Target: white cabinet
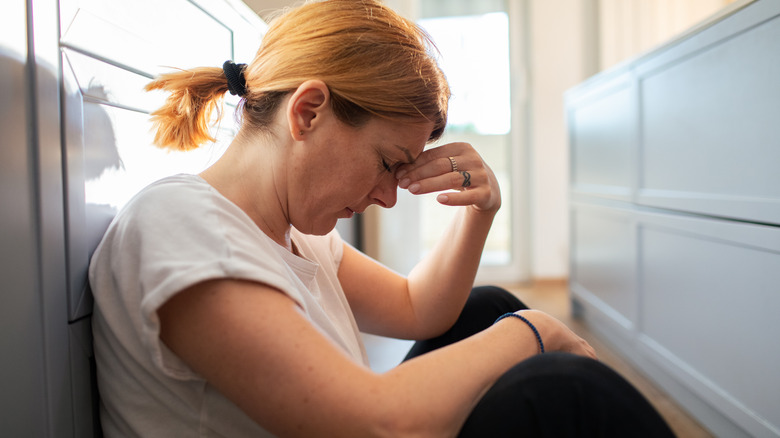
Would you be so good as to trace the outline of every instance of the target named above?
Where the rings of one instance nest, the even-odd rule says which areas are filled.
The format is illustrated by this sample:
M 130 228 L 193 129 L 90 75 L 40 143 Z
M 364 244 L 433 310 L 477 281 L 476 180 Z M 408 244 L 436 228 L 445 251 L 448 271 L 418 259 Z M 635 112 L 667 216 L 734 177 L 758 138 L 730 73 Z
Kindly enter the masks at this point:
M 685 37 L 600 74 L 569 91 L 566 96 L 571 156 L 571 292 L 581 316 L 718 436 L 780 436 L 780 344 L 776 338 L 780 331 L 780 202 L 780 24 L 780 1 L 761 0 L 750 2 Z
M 88 437 L 101 435 L 95 411 L 97 401 L 90 330 L 91 300 L 86 281 L 88 259 L 114 214 L 138 189 L 159 177 L 183 171 L 197 172 L 216 159 L 235 131 L 234 118 L 227 114 L 220 127 L 218 145 L 190 154 L 167 153 L 152 146 L 148 113 L 160 103 L 163 95 L 141 91 L 152 76 L 168 69 L 198 66 L 221 66 L 226 59 L 250 62 L 265 30 L 265 24 L 239 0 L 43 0 L 32 2 L 5 2 L 0 8 L 0 129 L 4 136 L 0 156 L 1 202 L 0 272 L 3 278 L 0 312 L 2 322 L 0 374 L 0 429 L 4 436 L 57 436 Z
M 695 212 L 751 221 L 780 224 L 780 105 L 777 100 L 780 93 L 780 27 L 778 18 L 756 14 L 755 20 L 747 23 L 737 17 L 729 17 L 745 27 L 736 32 L 689 53 L 682 47 L 669 50 L 683 52 L 678 60 L 650 60 L 637 68 L 640 105 L 638 200 L 641 204 Z M 768 15 L 776 13 L 777 2 L 758 2 L 749 8 L 763 8 Z M 723 24 L 704 32 L 732 31 Z M 693 46 L 698 42 L 694 40 L 686 43 Z

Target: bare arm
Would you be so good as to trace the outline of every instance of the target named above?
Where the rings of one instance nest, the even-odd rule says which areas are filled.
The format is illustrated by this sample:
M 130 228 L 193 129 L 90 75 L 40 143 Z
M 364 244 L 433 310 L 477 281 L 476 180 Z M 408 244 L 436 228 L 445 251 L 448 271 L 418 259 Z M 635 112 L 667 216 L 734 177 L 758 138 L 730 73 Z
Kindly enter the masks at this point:
M 339 278 L 352 307 L 361 330 L 376 334 L 400 338 L 421 339 L 433 337 L 447 330 L 458 317 L 474 281 L 487 235 L 501 203 L 500 189 L 493 173 L 471 146 L 464 143 L 452 143 L 423 152 L 414 164 L 401 167 L 398 174 L 401 188 L 408 188 L 414 195 L 461 188 L 466 175 L 453 171 L 449 156 L 455 159 L 459 170 L 468 172 L 470 187 L 461 191 L 452 191 L 438 195 L 439 202 L 460 209 L 431 253 L 415 267 L 406 279 L 369 260 L 347 246 L 339 272 Z
M 522 322 L 503 322 L 469 339 L 406 362 L 388 373 L 377 374 L 354 362 L 310 324 L 291 299 L 278 291 L 256 283 L 233 280 L 217 280 L 197 285 L 176 295 L 158 311 L 161 321 L 161 338 L 169 348 L 256 421 L 274 434 L 291 437 L 330 436 L 346 437 L 403 436 L 450 437 L 455 435 L 478 399 L 500 375 L 517 362 L 537 352 L 536 341 Z M 524 315 L 533 321 L 544 334 L 551 349 L 567 349 L 587 355 L 586 344 L 553 319 L 540 312 L 528 311 Z

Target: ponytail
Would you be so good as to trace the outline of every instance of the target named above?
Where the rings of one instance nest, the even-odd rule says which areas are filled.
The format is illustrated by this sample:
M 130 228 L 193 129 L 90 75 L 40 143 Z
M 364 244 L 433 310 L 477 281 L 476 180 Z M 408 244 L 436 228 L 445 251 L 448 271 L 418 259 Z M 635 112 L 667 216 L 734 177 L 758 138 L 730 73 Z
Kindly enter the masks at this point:
M 355 127 L 376 116 L 405 123 L 415 119 L 434 123 L 429 142 L 442 136 L 447 119 L 447 107 L 450 93 L 448 84 L 434 56 L 435 47 L 427 34 L 414 23 L 400 16 L 377 0 L 329 0 L 307 3 L 273 20 L 254 58 L 243 72 L 245 84 L 239 109 L 242 124 L 239 135 L 268 131 L 285 96 L 309 79 L 318 78 L 329 87 L 334 113 L 340 121 Z M 229 88 L 223 68 L 197 68 L 163 75 L 146 86 L 146 90 L 162 89 L 171 93 L 164 106 L 151 115 L 157 131 L 154 142 L 157 146 L 175 150 L 191 150 L 208 141 L 214 141 L 208 130 L 211 114 Z
M 214 109 L 219 110 L 219 105 L 224 95 L 228 90 L 228 84 L 222 68 L 201 67 L 188 70 L 163 74 L 145 86 L 146 91 L 160 89 L 170 93 L 163 106 L 151 114 L 155 132 L 154 144 L 160 148 L 183 151 L 195 149 L 207 142 L 216 140 L 209 134 L 209 126 Z

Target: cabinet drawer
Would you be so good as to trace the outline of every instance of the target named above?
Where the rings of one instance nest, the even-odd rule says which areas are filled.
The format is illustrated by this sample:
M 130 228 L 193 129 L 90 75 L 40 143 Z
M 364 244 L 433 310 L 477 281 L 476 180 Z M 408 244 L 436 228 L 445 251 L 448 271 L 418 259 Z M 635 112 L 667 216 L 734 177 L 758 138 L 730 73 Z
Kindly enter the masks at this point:
M 777 315 L 780 301 L 780 228 L 713 220 L 648 214 L 640 214 L 638 223 L 639 269 L 638 284 L 641 301 L 639 330 L 651 347 L 672 363 L 678 378 L 714 405 L 727 406 L 724 412 L 756 436 L 766 436 L 771 429 L 780 430 L 780 374 L 776 371 L 780 360 L 780 345 L 777 341 L 780 325 Z
M 780 51 L 776 48 L 780 37 L 780 15 L 754 24 L 692 53 L 679 49 L 680 57 L 647 71 L 640 68 L 639 80 L 641 136 L 639 158 L 638 202 L 642 204 L 765 223 L 780 223 L 780 126 L 777 122 L 780 118 Z
M 633 171 L 634 150 L 637 138 L 635 126 L 635 93 L 628 74 L 624 74 L 607 82 L 605 89 L 599 90 L 596 96 L 589 96 L 568 102 L 568 117 L 571 152 L 571 177 L 573 188 L 576 192 L 623 200 L 630 200 L 634 180 Z
M 630 210 L 611 209 L 588 204 L 577 204 L 572 211 L 572 262 L 570 278 L 573 290 L 617 324 L 628 330 L 633 330 L 636 320 L 637 306 L 635 265 L 636 267 L 635 221 Z
M 233 34 L 231 30 L 215 19 L 202 8 L 186 0 L 138 0 L 130 2 L 115 0 L 62 0 L 61 5 L 61 16 L 62 28 L 61 45 L 131 71 L 152 75 L 176 68 L 188 68 L 200 66 L 219 66 L 233 55 Z

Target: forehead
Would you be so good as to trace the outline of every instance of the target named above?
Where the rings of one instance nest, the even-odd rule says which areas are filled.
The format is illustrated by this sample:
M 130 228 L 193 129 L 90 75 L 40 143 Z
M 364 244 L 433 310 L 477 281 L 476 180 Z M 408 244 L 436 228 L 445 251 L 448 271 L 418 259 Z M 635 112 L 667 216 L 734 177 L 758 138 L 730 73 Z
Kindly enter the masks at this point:
M 395 147 L 403 152 L 406 158 L 406 162 L 413 163 L 417 157 L 413 156 L 413 155 L 409 149 L 403 146 L 396 144 L 394 144 Z
M 420 121 L 401 122 L 375 118 L 365 127 L 372 131 L 378 144 L 384 148 L 386 153 L 401 155 L 405 161 L 411 163 L 421 154 L 426 145 L 434 127 L 434 122 Z

